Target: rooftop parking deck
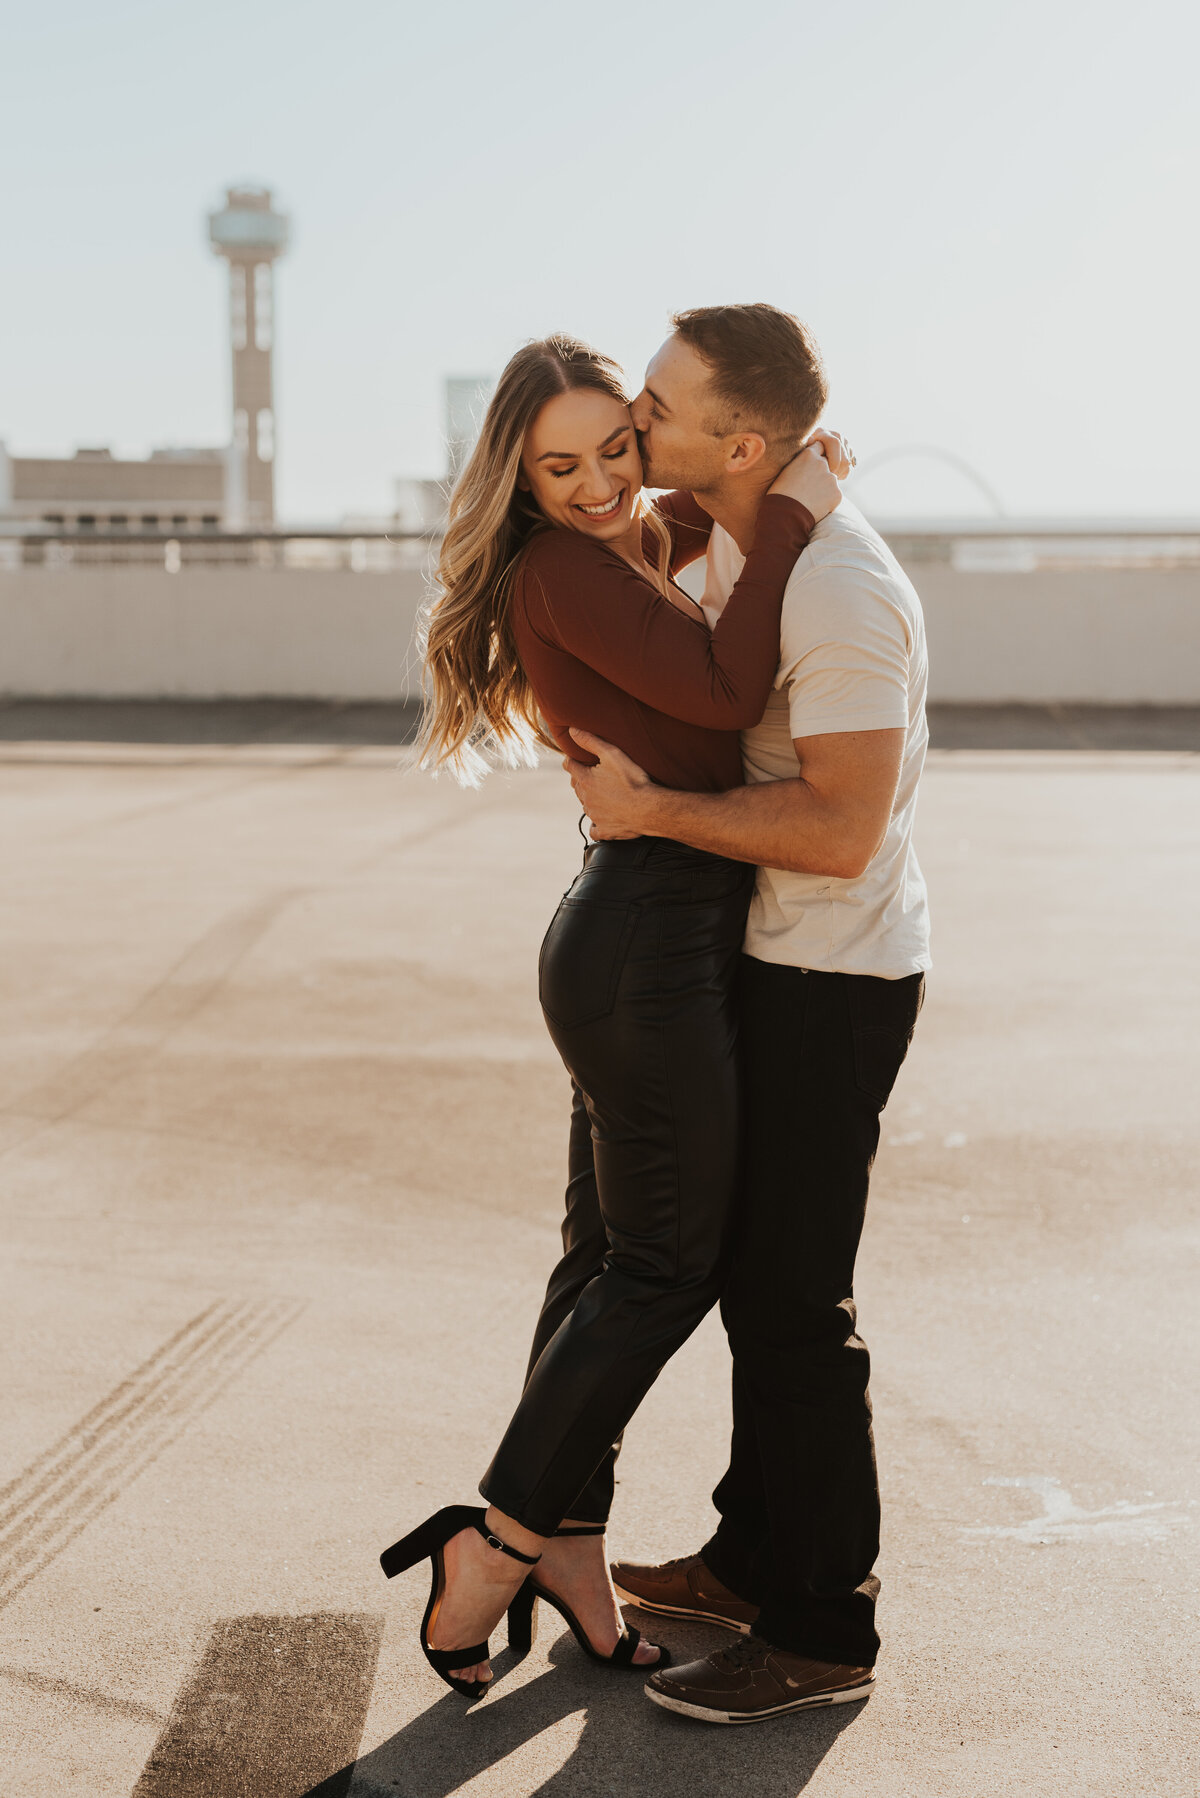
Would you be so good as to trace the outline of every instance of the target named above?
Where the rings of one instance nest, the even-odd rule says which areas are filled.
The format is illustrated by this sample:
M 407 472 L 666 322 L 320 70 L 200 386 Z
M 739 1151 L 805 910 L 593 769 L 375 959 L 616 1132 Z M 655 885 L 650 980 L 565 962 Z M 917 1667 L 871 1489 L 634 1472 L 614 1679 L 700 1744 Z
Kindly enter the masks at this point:
M 262 709 L 99 712 L 0 708 L 0 828 L 5 846 L 0 1064 L 5 1358 L 0 1395 L 0 1734 L 5 1798 L 197 1798 L 218 1793 L 591 1798 L 602 1794 L 846 1798 L 1192 1797 L 1197 1783 L 1194 1605 L 1200 1532 L 1195 1308 L 1200 757 L 1194 712 L 1142 720 L 1039 707 L 943 715 L 923 788 L 918 841 L 934 904 L 936 966 L 913 1052 L 885 1117 L 857 1295 L 871 1350 L 885 1521 L 880 1686 L 871 1700 L 735 1733 L 701 1728 L 651 1708 L 632 1682 L 604 1678 L 555 1627 L 469 1716 L 424 1667 L 414 1636 L 426 1594 L 417 1574 L 384 1585 L 378 1550 L 437 1503 L 470 1499 L 518 1388 L 537 1303 L 556 1249 L 569 1093 L 536 1008 L 536 947 L 580 852 L 572 794 L 553 765 L 466 793 L 403 769 L 403 720 L 379 710 Z M 616 1552 L 687 1553 L 708 1536 L 726 1431 L 727 1349 L 712 1318 L 667 1370 L 629 1431 L 611 1539 Z M 660 1636 L 687 1659 L 713 1637 L 665 1623 Z

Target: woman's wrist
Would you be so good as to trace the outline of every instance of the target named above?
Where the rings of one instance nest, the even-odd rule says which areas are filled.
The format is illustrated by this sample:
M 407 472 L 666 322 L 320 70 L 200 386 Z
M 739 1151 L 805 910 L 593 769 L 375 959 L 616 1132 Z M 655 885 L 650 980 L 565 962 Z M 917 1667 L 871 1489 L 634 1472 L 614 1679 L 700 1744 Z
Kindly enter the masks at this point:
M 785 493 L 768 491 L 760 505 L 760 517 L 763 507 L 773 508 L 777 513 L 782 513 L 785 507 L 792 519 L 799 523 L 806 534 L 811 535 L 818 521 L 811 509 L 804 501 Z M 783 501 L 782 508 L 776 504 Z

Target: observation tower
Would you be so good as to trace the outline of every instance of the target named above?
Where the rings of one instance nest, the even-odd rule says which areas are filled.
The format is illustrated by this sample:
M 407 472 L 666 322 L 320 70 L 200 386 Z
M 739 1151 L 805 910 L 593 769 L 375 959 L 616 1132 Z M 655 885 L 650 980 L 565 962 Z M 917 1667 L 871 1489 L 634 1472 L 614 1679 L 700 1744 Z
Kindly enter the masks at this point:
M 214 251 L 229 263 L 233 422 L 228 472 L 227 523 L 234 529 L 274 524 L 274 487 L 275 425 L 272 372 L 273 316 L 273 262 L 287 249 L 289 230 L 288 216 L 273 210 L 271 190 L 257 187 L 228 188 L 224 208 L 209 215 L 209 237 Z

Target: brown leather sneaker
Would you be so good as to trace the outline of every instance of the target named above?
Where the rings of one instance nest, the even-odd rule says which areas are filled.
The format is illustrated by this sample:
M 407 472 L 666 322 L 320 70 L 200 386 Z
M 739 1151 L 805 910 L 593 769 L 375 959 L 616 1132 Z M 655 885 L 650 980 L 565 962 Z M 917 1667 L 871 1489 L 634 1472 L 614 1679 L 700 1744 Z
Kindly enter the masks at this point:
M 688 1665 L 652 1674 L 644 1689 L 647 1696 L 661 1707 L 698 1720 L 719 1723 L 750 1723 L 805 1709 L 866 1699 L 875 1686 L 874 1669 L 832 1664 L 777 1649 L 751 1634 L 745 1640 Z
M 626 1602 L 655 1614 L 709 1622 L 743 1634 L 749 1633 L 758 1615 L 759 1607 L 743 1601 L 716 1579 L 698 1553 L 659 1565 L 642 1565 L 620 1562 L 611 1565 L 611 1573 L 618 1596 Z

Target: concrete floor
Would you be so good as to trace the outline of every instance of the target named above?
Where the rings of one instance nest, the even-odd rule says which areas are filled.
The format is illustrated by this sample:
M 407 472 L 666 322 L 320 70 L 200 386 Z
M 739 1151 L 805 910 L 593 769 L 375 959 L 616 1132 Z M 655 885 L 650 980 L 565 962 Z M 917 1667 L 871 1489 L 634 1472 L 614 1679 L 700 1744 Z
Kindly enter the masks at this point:
M 1187 754 L 946 752 L 930 762 L 919 839 L 935 902 L 937 968 L 914 1050 L 887 1114 L 858 1289 L 871 1348 L 885 1517 L 880 1688 L 869 1702 L 727 1733 L 650 1708 L 633 1681 L 595 1669 L 557 1628 L 472 1712 L 430 1676 L 415 1646 L 422 1578 L 382 1582 L 378 1550 L 438 1502 L 469 1499 L 515 1394 L 536 1304 L 556 1246 L 568 1092 L 535 1008 L 536 945 L 579 856 L 573 801 L 557 769 L 497 779 L 476 795 L 402 771 L 385 747 L 7 741 L 0 752 L 0 807 L 5 855 L 0 1063 L 5 1367 L 0 1382 L 0 1786 L 6 1798 L 226 1798 L 671 1795 L 771 1798 L 1040 1798 L 1044 1794 L 1190 1798 L 1197 1788 L 1197 1337 L 1196 896 L 1200 883 L 1200 758 Z M 706 1536 L 723 1449 L 727 1355 L 712 1319 L 666 1372 L 630 1430 L 612 1537 L 619 1553 L 686 1553 Z M 686 1655 L 714 1638 L 665 1624 L 660 1636 Z

